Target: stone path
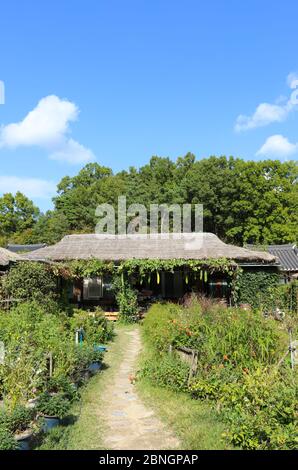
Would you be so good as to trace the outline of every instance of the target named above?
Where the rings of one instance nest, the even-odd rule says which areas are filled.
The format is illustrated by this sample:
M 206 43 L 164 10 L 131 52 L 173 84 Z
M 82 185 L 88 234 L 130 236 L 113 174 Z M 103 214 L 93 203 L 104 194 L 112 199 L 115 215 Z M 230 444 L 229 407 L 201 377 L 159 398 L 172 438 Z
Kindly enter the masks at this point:
M 174 449 L 179 446 L 179 441 L 172 433 L 158 418 L 153 411 L 145 406 L 138 396 L 135 390 L 135 386 L 131 382 L 131 378 L 133 377 L 136 360 L 141 350 L 141 342 L 139 328 L 128 331 L 123 331 L 119 334 L 127 334 L 127 343 L 119 369 L 116 373 L 112 382 L 106 389 L 102 398 L 104 406 L 104 416 L 107 426 L 107 430 L 104 437 L 106 449 L 125 450 L 163 450 Z

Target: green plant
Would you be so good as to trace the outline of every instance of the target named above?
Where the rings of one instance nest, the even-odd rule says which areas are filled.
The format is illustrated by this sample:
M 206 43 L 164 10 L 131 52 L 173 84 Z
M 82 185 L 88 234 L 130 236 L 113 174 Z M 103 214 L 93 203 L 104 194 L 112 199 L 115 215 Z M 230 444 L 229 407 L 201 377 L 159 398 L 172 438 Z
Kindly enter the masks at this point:
M 259 308 L 261 307 L 265 310 L 271 309 L 277 306 L 276 304 L 276 300 L 272 294 L 272 290 L 278 286 L 280 278 L 279 273 L 275 271 L 251 270 L 246 269 L 242 271 L 237 280 L 238 303 L 248 303 L 254 308 Z
M 45 416 L 53 417 L 57 417 L 60 419 L 64 418 L 67 414 L 70 408 L 70 401 L 65 398 L 64 394 L 60 393 L 55 395 L 51 395 L 46 392 L 39 396 L 38 404 L 36 409 L 40 413 Z
M 137 293 L 135 289 L 133 289 L 127 279 L 124 278 L 124 274 L 120 277 L 115 277 L 114 282 L 113 288 L 115 293 L 116 299 L 119 309 L 120 319 L 125 322 L 131 322 L 135 321 L 137 312 L 138 310 Z
M 212 303 L 204 309 L 200 303 L 194 302 L 185 308 L 170 304 L 156 304 L 149 311 L 144 322 L 143 334 L 154 356 L 154 361 L 145 361 L 141 373 L 155 384 L 166 386 L 176 390 L 186 389 L 194 399 L 207 400 L 214 404 L 215 409 L 219 416 L 229 426 L 225 436 L 232 444 L 247 449 L 297 449 L 297 438 L 294 431 L 298 418 L 297 399 L 297 377 L 290 369 L 286 360 L 281 367 L 276 366 L 287 345 L 286 325 L 271 318 L 265 318 L 260 311 L 251 312 L 235 308 L 226 308 Z M 188 387 L 186 380 L 189 367 L 167 354 L 170 344 L 173 348 L 184 346 L 196 350 L 198 354 L 197 372 Z
M 150 360 L 144 362 L 141 374 L 142 377 L 148 377 L 154 384 L 162 386 L 166 386 L 174 390 L 185 391 L 187 390 L 187 384 L 189 369 L 187 365 L 182 363 L 177 358 L 164 354 L 155 358 L 155 360 L 150 359 Z
M 71 402 L 73 402 L 79 399 L 79 393 L 73 383 L 71 383 L 69 379 L 65 376 L 60 376 L 58 377 L 53 377 L 48 380 L 45 384 L 44 386 L 46 391 L 51 394 L 52 393 L 59 393 L 63 394 L 64 397 Z
M 0 426 L 0 450 L 16 450 L 18 446 L 16 441 L 11 431 L 5 427 Z
M 93 311 L 87 311 L 79 309 L 73 309 L 73 315 L 70 319 L 70 328 L 74 335 L 78 329 L 82 329 L 85 342 L 91 345 L 99 344 L 111 340 L 113 336 L 113 325 L 106 319 L 102 310 L 98 307 Z
M 34 413 L 32 409 L 26 408 L 25 406 L 18 404 L 11 410 L 2 410 L 0 413 L 0 427 L 6 427 L 10 432 L 14 433 L 21 432 L 27 429 L 31 422 L 33 418 Z
M 21 261 L 23 262 L 16 263 L 9 271 L 2 281 L 3 289 L 9 297 L 19 300 L 39 300 L 43 305 L 48 298 L 53 299 L 56 292 L 56 279 L 47 264 Z

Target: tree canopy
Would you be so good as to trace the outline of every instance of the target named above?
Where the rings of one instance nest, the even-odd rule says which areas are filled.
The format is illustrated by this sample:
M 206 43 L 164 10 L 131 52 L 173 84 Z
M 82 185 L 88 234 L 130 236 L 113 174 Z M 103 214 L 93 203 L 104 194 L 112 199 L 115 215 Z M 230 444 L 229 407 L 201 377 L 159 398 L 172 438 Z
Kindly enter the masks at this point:
M 138 169 L 134 168 L 114 174 L 112 170 L 97 163 L 88 164 L 74 177 L 64 176 L 57 187 L 57 194 L 53 199 L 54 209 L 42 215 L 31 201 L 19 192 L 15 196 L 6 193 L 0 200 L 0 238 L 2 245 L 8 241 L 15 241 L 19 243 L 56 242 L 68 233 L 85 233 L 94 231 L 97 220 L 95 210 L 98 204 L 108 203 L 117 208 L 118 197 L 126 195 L 128 204 L 135 203 L 144 204 L 148 210 L 151 203 L 166 204 L 201 203 L 204 207 L 204 231 L 213 232 L 225 241 L 239 245 L 246 243 L 264 244 L 296 242 L 298 229 L 298 163 L 293 161 L 282 162 L 278 160 L 254 161 L 245 161 L 239 158 L 220 156 L 197 160 L 193 154 L 189 153 L 174 162 L 168 158 L 153 156 L 147 164 Z

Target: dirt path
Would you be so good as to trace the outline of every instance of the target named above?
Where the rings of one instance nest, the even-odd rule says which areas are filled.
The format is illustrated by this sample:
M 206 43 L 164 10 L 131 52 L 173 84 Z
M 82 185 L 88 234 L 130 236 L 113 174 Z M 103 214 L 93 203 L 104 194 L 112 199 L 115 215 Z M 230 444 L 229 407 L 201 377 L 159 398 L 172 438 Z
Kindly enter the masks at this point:
M 124 450 L 124 449 L 141 450 L 151 450 L 176 449 L 179 445 L 179 441 L 160 421 L 153 411 L 145 406 L 136 393 L 134 385 L 131 383 L 130 376 L 133 376 L 136 360 L 141 350 L 141 342 L 139 328 L 137 327 L 131 330 L 123 330 L 118 333 L 127 336 L 125 351 L 123 351 L 123 357 L 118 370 L 114 375 L 113 381 L 108 385 L 103 394 L 102 399 L 104 407 L 104 418 L 106 423 L 107 429 L 104 436 L 104 444 L 107 449 Z

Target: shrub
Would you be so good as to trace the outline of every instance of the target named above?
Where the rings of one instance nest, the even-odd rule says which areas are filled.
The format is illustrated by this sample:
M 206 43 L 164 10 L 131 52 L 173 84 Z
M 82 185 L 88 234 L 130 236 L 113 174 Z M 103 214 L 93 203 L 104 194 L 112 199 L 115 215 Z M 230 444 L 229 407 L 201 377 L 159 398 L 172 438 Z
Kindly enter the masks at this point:
M 45 379 L 49 374 L 49 356 L 51 352 L 54 368 L 54 376 L 69 375 L 73 370 L 75 363 L 75 350 L 74 337 L 69 330 L 67 325 L 61 317 L 50 314 L 45 314 L 42 308 L 35 302 L 26 302 L 14 308 L 8 313 L 0 312 L 0 339 L 4 342 L 6 350 L 5 363 L 0 366 L 0 373 L 3 378 L 3 386 L 5 394 L 15 403 L 34 396 L 37 389 L 41 389 Z
M 60 419 L 64 418 L 67 414 L 70 408 L 70 401 L 65 398 L 64 394 L 60 393 L 55 395 L 50 395 L 47 391 L 39 396 L 39 399 L 37 404 L 37 408 L 36 408 L 38 412 L 45 416 L 53 417 L 57 417 Z
M 163 354 L 155 360 L 152 358 L 144 363 L 141 376 L 149 378 L 155 385 L 166 386 L 174 390 L 185 391 L 187 390 L 187 385 L 189 369 L 187 365 L 182 363 L 178 359 L 173 356 Z
M 52 272 L 49 270 L 48 266 L 42 263 L 30 262 L 17 262 L 10 270 L 3 280 L 3 288 L 8 296 L 15 299 L 28 300 L 37 300 L 43 305 L 48 298 L 54 298 L 56 291 L 56 279 Z
M 128 323 L 135 321 L 138 310 L 137 291 L 131 287 L 130 283 L 124 278 L 119 277 L 114 279 L 113 289 L 115 293 L 116 301 L 119 309 L 120 319 L 125 322 Z
M 33 418 L 33 410 L 26 407 L 22 405 L 17 405 L 12 411 L 8 410 L 2 410 L 0 414 L 0 427 L 4 427 L 8 429 L 12 433 L 21 432 L 27 429 L 31 422 Z
M 270 294 L 271 291 L 278 286 L 280 278 L 280 274 L 276 272 L 254 271 L 244 270 L 239 276 L 237 282 L 237 291 L 239 292 L 238 301 L 240 303 L 247 303 L 256 308 L 262 307 L 269 310 L 276 307 L 275 300 Z
M 75 402 L 74 401 L 79 399 L 79 393 L 74 385 L 70 381 L 67 377 L 63 376 L 58 376 L 60 377 L 53 377 L 48 380 L 45 384 L 45 390 L 49 393 L 58 393 L 63 394 L 64 397 L 71 402 Z
M 0 450 L 16 450 L 18 446 L 16 441 L 11 431 L 5 427 L 0 426 Z
M 81 329 L 83 330 L 84 340 L 87 343 L 93 346 L 93 345 L 108 341 L 112 339 L 113 335 L 113 326 L 105 317 L 103 311 L 98 307 L 95 311 L 91 312 L 78 309 L 74 309 L 73 316 L 70 320 L 70 327 L 74 337 L 76 330 Z
M 285 330 L 286 325 L 271 318 L 264 318 L 259 311 L 249 312 L 235 308 L 224 308 L 218 305 L 211 304 L 203 310 L 200 303 L 192 302 L 186 309 L 172 304 L 156 305 L 150 309 L 144 322 L 144 335 L 155 359 L 145 363 L 141 373 L 157 384 L 180 390 L 188 390 L 195 399 L 210 400 L 222 419 L 228 423 L 227 438 L 235 445 L 247 449 L 293 449 L 298 447 L 297 436 L 295 429 L 298 414 L 297 403 L 297 376 L 289 369 L 289 359 L 278 368 L 277 363 L 287 347 L 288 336 Z M 167 354 L 170 344 L 174 347 L 185 346 L 196 350 L 198 354 L 198 366 L 197 373 L 188 387 L 186 379 L 189 367 Z

